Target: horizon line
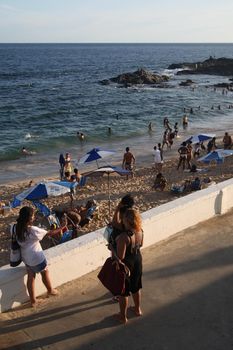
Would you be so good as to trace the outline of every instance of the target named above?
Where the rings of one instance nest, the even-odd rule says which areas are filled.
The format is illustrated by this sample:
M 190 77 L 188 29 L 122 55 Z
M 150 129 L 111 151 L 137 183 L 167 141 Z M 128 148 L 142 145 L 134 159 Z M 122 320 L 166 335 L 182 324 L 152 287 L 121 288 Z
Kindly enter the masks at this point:
M 124 44 L 133 45 L 146 45 L 150 44 L 151 45 L 156 44 L 169 45 L 183 45 L 188 44 L 186 45 L 195 44 L 203 45 L 208 44 L 218 45 L 225 44 L 233 44 L 233 42 L 0 42 L 0 44 L 27 44 L 56 44 L 69 45 L 82 44 L 86 45 L 91 44 L 111 45 L 113 44 L 120 45 Z

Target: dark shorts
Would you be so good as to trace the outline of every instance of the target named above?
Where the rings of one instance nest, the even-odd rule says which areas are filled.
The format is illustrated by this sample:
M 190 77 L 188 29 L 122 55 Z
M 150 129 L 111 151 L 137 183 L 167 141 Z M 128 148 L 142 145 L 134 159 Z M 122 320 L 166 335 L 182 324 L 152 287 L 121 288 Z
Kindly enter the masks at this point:
M 133 169 L 133 165 L 130 163 L 131 164 L 127 163 L 125 165 L 125 170 L 127 170 L 132 171 Z
M 26 265 L 27 269 L 33 272 L 34 273 L 39 273 L 46 269 L 47 265 L 47 263 L 46 258 L 43 262 L 35 266 L 32 266 Z

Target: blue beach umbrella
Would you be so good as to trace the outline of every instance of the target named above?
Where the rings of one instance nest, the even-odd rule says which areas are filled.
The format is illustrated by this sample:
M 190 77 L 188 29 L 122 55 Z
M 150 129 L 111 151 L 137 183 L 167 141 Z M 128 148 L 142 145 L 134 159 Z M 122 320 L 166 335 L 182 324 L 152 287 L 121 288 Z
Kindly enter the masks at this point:
M 21 193 L 14 197 L 14 199 L 10 206 L 14 207 L 19 206 L 23 200 L 38 201 L 38 200 L 46 198 L 50 196 L 57 196 L 70 192 L 70 190 L 74 188 L 77 184 L 76 182 L 56 181 L 52 181 L 48 182 L 42 182 L 35 185 L 27 189 Z
M 190 142 L 191 140 L 192 144 L 200 143 L 211 139 L 216 136 L 214 135 L 216 134 L 198 134 L 193 136 L 192 136 L 185 141 L 186 142 Z
M 97 148 L 93 148 L 91 151 L 87 152 L 84 156 L 79 159 L 78 163 L 81 164 L 82 164 L 88 163 L 96 160 L 98 166 L 98 162 L 97 161 L 100 159 L 108 157 L 114 154 L 116 152 L 112 150 L 104 150 Z
M 213 151 L 202 157 L 198 159 L 198 161 L 209 164 L 209 163 L 214 162 L 215 162 L 218 164 L 223 163 L 225 157 L 233 155 L 233 150 L 231 150 L 217 149 Z

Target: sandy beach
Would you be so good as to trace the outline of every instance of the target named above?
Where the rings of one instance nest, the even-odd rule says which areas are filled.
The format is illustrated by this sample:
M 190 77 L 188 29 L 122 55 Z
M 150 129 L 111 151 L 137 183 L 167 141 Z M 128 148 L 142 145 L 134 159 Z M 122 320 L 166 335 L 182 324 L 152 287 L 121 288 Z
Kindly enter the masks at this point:
M 117 175 L 110 176 L 111 216 L 119 200 L 127 193 L 131 193 L 134 196 L 136 204 L 139 208 L 141 212 L 143 212 L 177 198 L 182 195 L 186 195 L 188 193 L 177 195 L 171 192 L 170 187 L 174 184 L 180 184 L 185 180 L 194 180 L 197 176 L 202 180 L 208 176 L 216 183 L 226 180 L 232 177 L 233 169 L 233 157 L 227 157 L 222 165 L 204 165 L 197 162 L 198 168 L 203 170 L 199 173 L 191 173 L 182 169 L 176 170 L 178 160 L 177 149 L 180 143 L 180 139 L 176 139 L 173 149 L 164 151 L 164 161 L 163 171 L 168 183 L 164 191 L 155 191 L 152 187 L 156 175 L 153 162 L 153 156 L 147 156 L 136 160 L 135 177 L 127 179 Z M 74 206 L 84 204 L 90 199 L 95 199 L 98 204 L 98 213 L 90 223 L 79 231 L 79 236 L 105 226 L 107 221 L 109 221 L 108 198 L 108 185 L 107 176 L 95 178 L 88 178 L 85 186 L 78 189 L 75 197 Z M 0 216 L 0 267 L 9 263 L 9 247 L 10 243 L 9 228 L 9 224 L 15 222 L 20 208 L 16 208 L 6 212 Z M 17 183 L 15 182 L 0 186 L 0 195 L 1 201 L 7 203 L 12 200 L 15 195 L 29 187 L 29 181 Z M 70 196 L 67 194 L 57 197 L 52 197 L 42 201 L 51 209 L 66 208 L 70 208 Z M 48 227 L 47 220 L 38 214 L 36 223 Z M 51 244 L 47 237 L 41 242 L 44 249 L 48 248 Z M 217 139 L 218 146 L 222 147 L 221 138 Z M 40 179 L 33 179 L 32 185 L 37 183 Z M 31 204 L 25 201 L 24 205 Z M 197 163 L 194 159 L 192 163 Z M 48 180 L 55 179 L 50 177 Z

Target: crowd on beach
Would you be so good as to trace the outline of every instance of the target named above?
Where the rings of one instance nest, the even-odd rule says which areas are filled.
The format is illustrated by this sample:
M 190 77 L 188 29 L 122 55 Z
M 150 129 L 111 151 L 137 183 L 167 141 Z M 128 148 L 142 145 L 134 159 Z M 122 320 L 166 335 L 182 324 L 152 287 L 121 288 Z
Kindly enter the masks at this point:
M 134 199 L 131 195 L 125 195 L 119 202 L 109 223 L 112 229 L 111 238 L 109 245 L 113 259 L 119 264 L 124 266 L 126 276 L 125 289 L 121 294 L 113 296 L 118 303 L 120 311 L 116 318 L 123 324 L 127 323 L 128 296 L 132 293 L 134 304 L 133 310 L 136 316 L 142 316 L 141 304 L 142 274 L 142 260 L 140 249 L 143 243 L 143 234 L 140 214 Z M 70 224 L 77 229 L 73 237 L 78 237 L 78 228 L 88 224 L 86 215 L 89 208 L 98 206 L 96 201 L 87 201 L 86 205 L 74 205 L 75 199 L 75 191 L 71 191 L 70 195 L 71 203 L 69 210 L 63 210 L 56 213 L 60 220 L 60 226 L 51 226 L 48 230 L 34 225 L 36 211 L 32 208 L 26 206 L 20 209 L 15 228 L 18 242 L 21 248 L 21 252 L 28 274 L 27 286 L 30 302 L 33 307 L 38 303 L 35 294 L 35 282 L 36 274 L 40 273 L 44 284 L 47 290 L 48 296 L 54 296 L 58 294 L 57 290 L 52 287 L 47 264 L 40 242 L 46 236 L 51 236 L 61 235 Z M 164 153 L 168 154 L 172 147 L 174 142 L 179 140 L 179 126 L 177 121 L 173 127 L 166 116 L 163 121 L 164 131 L 162 141 L 154 146 L 154 162 L 151 171 L 153 181 L 149 192 L 158 191 L 162 193 L 168 188 L 175 193 L 194 191 L 198 190 L 212 183 L 210 176 L 201 180 L 196 174 L 198 170 L 196 161 L 202 154 L 211 152 L 217 149 L 217 139 L 213 137 L 205 143 L 201 142 L 193 144 L 191 140 L 182 142 L 178 148 L 178 159 L 172 163 L 172 173 L 177 172 L 177 177 L 183 179 L 180 169 L 185 173 L 195 174 L 195 178 L 191 180 L 185 179 L 179 187 L 168 180 L 166 172 L 167 170 L 165 162 L 170 162 L 164 157 Z M 61 181 L 79 183 L 83 177 L 78 168 L 73 167 L 70 153 L 59 155 L 60 177 Z M 126 147 L 122 161 L 122 168 L 129 172 L 127 178 L 133 179 L 137 174 L 135 170 L 136 158 L 130 147 Z M 232 148 L 232 138 L 226 131 L 221 141 L 223 148 L 227 150 Z M 183 129 L 187 128 L 189 122 L 187 114 L 184 114 L 182 122 Z M 148 124 L 148 129 L 152 130 L 152 123 Z M 131 187 L 128 182 L 128 190 Z M 127 180 L 124 180 L 126 184 L 127 189 Z

